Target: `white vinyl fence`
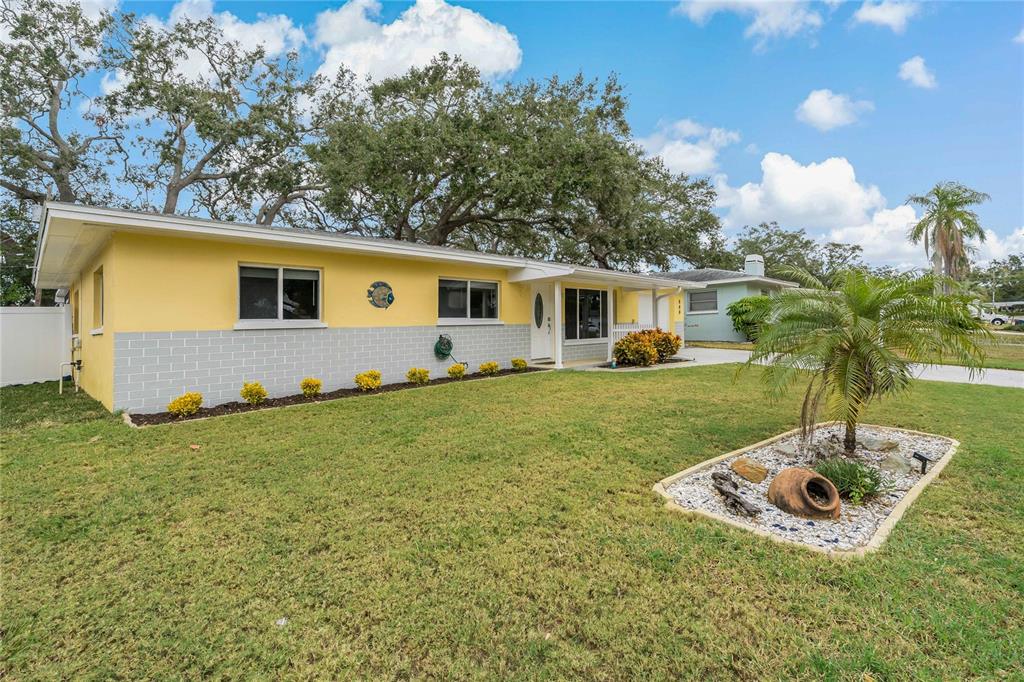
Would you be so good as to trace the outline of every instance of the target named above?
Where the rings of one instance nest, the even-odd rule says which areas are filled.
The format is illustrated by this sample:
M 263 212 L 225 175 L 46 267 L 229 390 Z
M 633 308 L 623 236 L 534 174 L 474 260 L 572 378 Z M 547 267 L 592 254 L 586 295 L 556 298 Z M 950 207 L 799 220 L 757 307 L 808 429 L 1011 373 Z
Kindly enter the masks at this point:
M 60 379 L 60 363 L 70 360 L 70 343 L 71 331 L 70 306 L 56 307 L 0 307 L 0 385 L 32 383 Z
M 617 342 L 629 333 L 651 328 L 651 324 L 633 323 L 616 323 L 612 325 L 612 342 L 613 344 Z

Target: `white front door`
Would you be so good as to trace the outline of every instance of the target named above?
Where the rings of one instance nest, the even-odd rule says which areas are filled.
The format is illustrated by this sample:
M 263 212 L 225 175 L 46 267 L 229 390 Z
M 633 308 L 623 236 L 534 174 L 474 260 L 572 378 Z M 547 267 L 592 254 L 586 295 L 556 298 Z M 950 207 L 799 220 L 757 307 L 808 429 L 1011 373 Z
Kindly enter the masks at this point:
M 531 309 L 531 359 L 553 358 L 553 317 L 554 309 L 552 284 L 536 284 L 532 286 Z
M 638 323 L 645 328 L 650 328 L 654 327 L 654 319 L 651 301 L 651 292 L 640 292 L 638 295 Z M 668 331 L 669 317 L 669 296 L 661 298 L 658 302 L 658 313 L 657 325 L 663 330 Z

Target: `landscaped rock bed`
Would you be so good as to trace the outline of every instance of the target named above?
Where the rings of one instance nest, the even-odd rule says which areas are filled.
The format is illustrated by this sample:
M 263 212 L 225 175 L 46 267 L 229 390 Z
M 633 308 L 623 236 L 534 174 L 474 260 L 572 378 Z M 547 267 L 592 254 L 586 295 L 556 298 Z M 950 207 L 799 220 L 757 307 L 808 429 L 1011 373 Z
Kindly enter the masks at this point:
M 789 433 L 753 448 L 742 450 L 684 471 L 659 483 L 654 489 L 668 499 L 671 506 L 702 514 L 787 541 L 830 552 L 847 553 L 876 549 L 904 510 L 900 503 L 909 494 L 915 495 L 943 468 L 958 444 L 952 439 L 893 428 L 862 425 L 858 428 L 858 445 L 854 458 L 881 471 L 884 491 L 858 506 L 842 499 L 838 519 L 806 518 L 788 513 L 770 503 L 767 496 L 772 481 L 782 470 L 792 467 L 811 469 L 821 460 L 821 454 L 841 454 L 842 425 L 826 425 L 817 428 L 811 444 L 801 449 L 799 431 Z M 723 480 L 723 474 L 731 476 L 742 499 L 761 510 L 755 516 L 746 516 L 736 504 L 727 504 L 727 498 L 714 487 Z M 739 469 L 748 475 L 760 465 L 767 474 L 757 484 L 741 476 L 731 466 L 738 459 Z M 920 472 L 921 462 L 911 457 L 916 452 L 929 459 L 926 475 Z M 750 477 L 757 480 L 759 471 Z
M 200 408 L 196 414 L 186 417 L 179 417 L 167 412 L 128 415 L 131 425 L 143 426 L 179 422 L 224 415 L 242 413 L 283 406 L 315 403 L 345 398 L 391 392 L 400 390 L 420 388 L 424 386 L 406 382 L 382 385 L 378 390 L 364 391 L 357 388 L 348 388 L 322 393 L 314 398 L 307 397 L 301 393 L 277 398 L 268 398 L 257 407 L 241 401 L 226 403 L 206 408 Z M 496 375 L 486 375 L 479 373 L 467 374 L 461 379 L 453 379 L 446 377 L 430 380 L 425 386 L 429 386 L 470 381 L 514 374 L 521 374 L 548 370 L 537 367 L 528 367 L 522 370 L 503 369 Z

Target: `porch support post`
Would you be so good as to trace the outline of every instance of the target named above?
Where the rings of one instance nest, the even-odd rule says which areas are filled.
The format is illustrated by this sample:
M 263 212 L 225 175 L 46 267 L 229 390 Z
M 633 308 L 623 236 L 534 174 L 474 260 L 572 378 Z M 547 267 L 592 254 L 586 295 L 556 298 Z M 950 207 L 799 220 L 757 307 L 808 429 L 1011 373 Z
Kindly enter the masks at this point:
M 653 288 L 651 290 L 652 320 L 652 324 L 654 328 L 659 328 L 658 311 L 658 302 L 657 289 Z
M 564 333 L 563 328 L 563 290 L 561 280 L 555 280 L 554 285 L 554 318 L 553 322 L 554 326 L 554 366 L 557 370 L 563 368 L 562 339 Z
M 608 287 L 608 322 L 609 328 L 607 333 L 608 337 L 608 342 L 607 361 L 611 362 L 613 357 L 614 333 L 616 317 L 615 310 L 615 291 L 614 287 Z

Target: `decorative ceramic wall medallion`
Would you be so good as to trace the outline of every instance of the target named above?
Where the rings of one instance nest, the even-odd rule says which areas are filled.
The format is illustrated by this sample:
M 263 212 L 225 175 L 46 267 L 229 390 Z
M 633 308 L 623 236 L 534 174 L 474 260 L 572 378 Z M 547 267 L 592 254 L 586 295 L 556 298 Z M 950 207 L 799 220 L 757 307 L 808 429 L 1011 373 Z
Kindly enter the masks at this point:
M 370 303 L 375 307 L 386 309 L 394 303 L 394 294 L 392 288 L 385 282 L 379 281 L 373 283 L 367 291 L 367 296 Z

